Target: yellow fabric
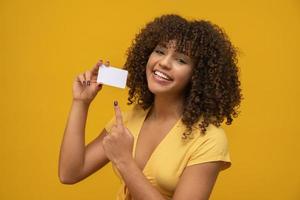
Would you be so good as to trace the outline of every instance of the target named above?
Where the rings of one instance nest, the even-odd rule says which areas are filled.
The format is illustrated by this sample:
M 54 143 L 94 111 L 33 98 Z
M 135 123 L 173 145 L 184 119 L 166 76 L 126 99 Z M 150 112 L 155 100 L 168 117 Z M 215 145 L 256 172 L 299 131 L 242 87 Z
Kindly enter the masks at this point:
M 182 139 L 182 134 L 185 130 L 185 126 L 180 119 L 155 149 L 145 166 L 143 172 L 151 184 L 167 199 L 171 199 L 175 190 L 180 177 L 186 166 L 213 161 L 224 161 L 222 170 L 229 168 L 231 164 L 226 134 L 222 128 L 211 125 L 208 127 L 205 135 L 201 135 L 199 129 L 194 129 L 191 135 L 188 139 Z M 138 135 L 147 114 L 150 109 L 144 110 L 141 107 L 136 105 L 129 111 L 123 114 L 123 121 L 125 126 L 130 130 L 134 137 L 133 157 L 134 155 Z M 119 178 L 122 184 L 117 196 L 117 200 L 127 200 L 131 199 L 130 195 L 118 171 L 113 167 L 114 171 Z M 115 122 L 115 116 L 106 124 L 105 129 L 109 132 L 112 126 Z

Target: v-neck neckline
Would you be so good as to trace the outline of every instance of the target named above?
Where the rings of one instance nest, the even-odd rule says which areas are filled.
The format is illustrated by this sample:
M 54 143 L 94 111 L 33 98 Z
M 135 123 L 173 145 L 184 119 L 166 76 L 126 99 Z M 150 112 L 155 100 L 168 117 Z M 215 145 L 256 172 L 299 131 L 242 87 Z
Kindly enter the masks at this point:
M 153 150 L 151 154 L 145 164 L 142 170 L 143 173 L 146 169 L 148 165 L 152 159 L 154 155 L 158 150 L 163 143 L 164 143 L 174 130 L 177 125 L 178 127 L 178 125 L 182 118 L 182 116 L 180 116 L 180 117 L 167 133 Z M 138 129 L 136 137 L 137 138 L 134 142 L 133 156 L 135 160 L 136 155 L 136 151 L 137 141 L 138 143 L 140 133 L 143 126 L 145 122 L 147 116 L 152 107 L 151 105 L 149 108 L 144 111 L 143 116 L 141 119 L 141 121 L 139 123 Z

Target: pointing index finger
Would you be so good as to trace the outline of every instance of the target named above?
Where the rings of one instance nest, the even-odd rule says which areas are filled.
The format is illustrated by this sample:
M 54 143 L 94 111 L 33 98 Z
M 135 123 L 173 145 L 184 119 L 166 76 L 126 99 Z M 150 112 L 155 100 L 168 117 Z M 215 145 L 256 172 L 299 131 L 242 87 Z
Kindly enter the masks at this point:
M 123 126 L 123 122 L 122 115 L 121 111 L 118 105 L 118 102 L 116 101 L 114 101 L 114 107 L 116 119 L 117 127 L 121 127 Z

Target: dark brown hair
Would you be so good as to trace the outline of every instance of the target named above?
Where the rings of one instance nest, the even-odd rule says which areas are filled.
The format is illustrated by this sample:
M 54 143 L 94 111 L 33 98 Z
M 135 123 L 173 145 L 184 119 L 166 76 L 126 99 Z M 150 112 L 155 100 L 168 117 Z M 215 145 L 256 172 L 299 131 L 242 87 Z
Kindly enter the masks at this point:
M 195 64 L 193 70 L 191 80 L 185 91 L 185 98 L 182 121 L 187 126 L 187 132 L 183 133 L 184 138 L 191 133 L 194 126 L 202 116 L 203 119 L 199 125 L 202 134 L 206 132 L 206 128 L 211 123 L 218 127 L 227 117 L 226 125 L 230 125 L 233 121 L 232 117 L 237 117 L 238 113 L 237 109 L 242 98 L 238 75 L 239 71 L 237 66 L 236 49 L 231 43 L 227 35 L 220 27 L 205 20 L 188 20 L 178 15 L 172 14 L 168 15 L 163 15 L 146 24 L 136 36 L 131 45 L 127 51 L 127 60 L 124 67 L 129 73 L 127 85 L 129 89 L 128 105 L 135 103 L 140 105 L 143 109 L 147 109 L 153 104 L 154 96 L 148 89 L 146 74 L 146 65 L 150 55 L 158 44 L 165 44 L 172 40 L 176 40 L 176 51 L 186 54 L 195 60 Z

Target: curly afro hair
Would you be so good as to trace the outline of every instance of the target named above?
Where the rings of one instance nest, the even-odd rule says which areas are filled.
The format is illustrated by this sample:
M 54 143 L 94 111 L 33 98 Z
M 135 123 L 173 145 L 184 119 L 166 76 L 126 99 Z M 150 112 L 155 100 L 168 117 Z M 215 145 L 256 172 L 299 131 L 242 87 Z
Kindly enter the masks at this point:
M 124 67 L 129 72 L 127 84 L 129 90 L 128 105 L 135 103 L 139 105 L 144 109 L 150 108 L 154 101 L 154 94 L 149 91 L 147 83 L 146 72 L 146 65 L 150 55 L 158 44 L 164 45 L 172 40 L 176 40 L 176 51 L 188 55 L 196 61 L 193 70 L 191 80 L 184 93 L 184 98 L 182 122 L 186 125 L 187 131 L 183 133 L 183 139 L 187 137 L 197 123 L 199 127 L 204 135 L 209 124 L 214 124 L 218 128 L 226 116 L 227 120 L 226 124 L 230 125 L 233 121 L 232 117 L 237 117 L 239 112 L 236 110 L 239 106 L 240 102 L 242 98 L 240 86 L 240 82 L 238 78 L 239 72 L 237 65 L 237 50 L 231 43 L 225 32 L 219 27 L 209 21 L 203 20 L 188 20 L 176 14 L 168 14 L 156 18 L 141 29 L 126 52 L 127 58 Z M 204 119 L 200 122 L 200 118 Z

